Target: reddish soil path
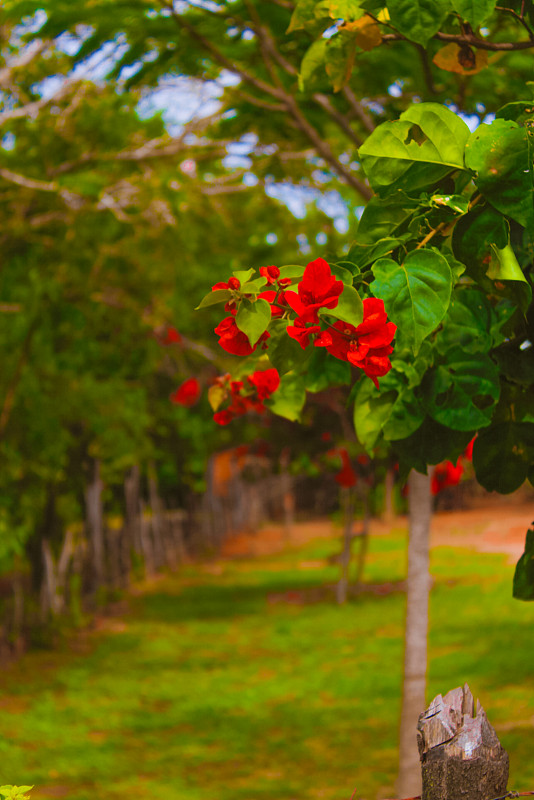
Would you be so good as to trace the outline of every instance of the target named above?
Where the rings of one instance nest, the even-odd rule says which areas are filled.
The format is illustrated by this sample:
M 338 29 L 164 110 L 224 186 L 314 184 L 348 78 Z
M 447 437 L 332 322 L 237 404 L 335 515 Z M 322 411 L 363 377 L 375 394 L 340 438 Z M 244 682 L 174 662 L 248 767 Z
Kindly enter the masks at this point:
M 508 554 L 511 563 L 515 563 L 523 551 L 526 532 L 534 519 L 534 501 L 528 502 L 496 501 L 492 498 L 484 507 L 458 511 L 439 512 L 434 515 L 432 523 L 432 546 L 442 546 L 465 547 L 483 552 L 500 552 Z M 230 538 L 224 545 L 222 551 L 222 558 L 249 557 L 274 554 L 284 549 L 286 545 L 297 546 L 318 538 L 338 538 L 341 530 L 329 520 L 325 518 L 295 523 L 289 541 L 285 538 L 283 527 L 272 523 L 267 524 L 256 533 L 241 533 Z M 371 534 L 383 534 L 393 529 L 407 530 L 407 517 L 397 517 L 390 525 L 379 519 L 373 519 L 371 523 Z

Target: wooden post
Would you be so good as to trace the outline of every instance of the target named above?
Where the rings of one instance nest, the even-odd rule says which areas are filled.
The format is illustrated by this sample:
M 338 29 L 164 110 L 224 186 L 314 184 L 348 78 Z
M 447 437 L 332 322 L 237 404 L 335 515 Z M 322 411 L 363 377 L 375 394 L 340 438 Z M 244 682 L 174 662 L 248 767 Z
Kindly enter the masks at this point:
M 509 767 L 508 757 L 478 700 L 476 706 L 469 688 L 466 683 L 463 688 L 459 687 L 449 692 L 443 698 L 440 694 L 434 699 L 427 710 L 419 717 L 417 737 L 422 771 L 422 800 L 491 800 L 506 793 Z

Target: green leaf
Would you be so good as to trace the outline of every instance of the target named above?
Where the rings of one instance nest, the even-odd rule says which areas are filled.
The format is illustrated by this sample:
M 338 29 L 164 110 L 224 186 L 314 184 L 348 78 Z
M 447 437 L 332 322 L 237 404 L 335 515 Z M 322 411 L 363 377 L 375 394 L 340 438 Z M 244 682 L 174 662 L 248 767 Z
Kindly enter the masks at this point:
M 267 282 L 265 278 L 261 277 L 254 280 L 248 281 L 242 284 L 239 291 L 245 294 L 257 294 L 262 291 L 268 288 Z
M 232 298 L 232 291 L 224 289 L 219 290 L 215 290 L 206 295 L 202 300 L 195 310 L 221 303 L 225 303 Z
M 532 297 L 531 286 L 524 281 L 522 271 L 520 280 L 493 279 L 490 275 L 498 275 L 501 268 L 495 256 L 495 249 L 506 250 L 509 243 L 509 223 L 503 215 L 489 205 L 481 208 L 476 207 L 458 221 L 453 231 L 452 244 L 454 254 L 466 267 L 466 273 L 478 283 L 487 292 L 510 299 L 525 312 L 530 304 Z M 505 263 L 506 273 L 510 274 L 510 264 Z M 488 263 L 488 256 L 493 256 L 493 263 Z
M 285 265 L 280 268 L 280 278 L 301 278 L 305 270 L 305 267 L 298 265 Z
M 499 347 L 493 350 L 492 357 L 495 360 L 503 374 L 510 380 L 523 386 L 529 386 L 534 384 L 534 347 L 531 346 L 525 349 L 519 349 L 515 343 L 510 343 L 506 342 Z
M 476 173 L 476 184 L 486 199 L 497 209 L 526 227 L 532 225 L 533 215 L 533 198 L 531 169 L 526 129 L 509 120 L 496 119 L 490 125 L 482 124 L 471 134 L 465 149 L 465 165 Z
M 299 90 L 302 92 L 306 91 L 307 86 L 316 73 L 322 74 L 326 77 L 325 69 L 326 55 L 327 39 L 322 38 L 313 42 L 306 52 L 301 63 L 298 79 Z
M 393 370 L 404 375 L 407 381 L 408 387 L 412 389 L 419 386 L 427 370 L 433 365 L 434 355 L 433 348 L 429 341 L 424 340 L 415 359 L 409 349 L 403 350 L 396 343 L 394 356 L 391 361 Z
M 390 259 L 379 259 L 372 268 L 375 279 L 371 285 L 372 293 L 383 300 L 388 316 L 402 332 L 403 336 L 416 355 L 423 339 L 434 330 L 444 317 L 450 302 L 452 278 L 451 271 L 446 259 L 438 251 L 421 249 L 410 252 L 401 266 Z
M 433 369 L 424 381 L 425 404 L 431 417 L 442 425 L 461 431 L 477 430 L 490 424 L 494 408 L 500 396 L 499 370 L 487 354 L 479 353 L 467 353 L 459 346 L 447 351 L 446 362 Z
M 493 345 L 493 338 L 491 334 L 491 329 L 495 319 L 492 307 L 487 298 L 480 290 L 465 286 L 454 290 L 443 327 L 436 339 L 436 347 L 439 353 L 444 354 L 449 350 L 457 346 L 467 353 L 487 353 Z
M 406 468 L 413 468 L 426 474 L 427 464 L 437 464 L 447 459 L 455 462 L 474 436 L 476 431 L 465 432 L 453 430 L 438 423 L 430 417 L 426 417 L 421 426 L 407 439 L 397 441 L 393 443 L 394 450 Z
M 289 373 L 281 376 L 281 381 L 279 387 L 266 404 L 273 413 L 293 421 L 299 421 L 301 412 L 305 402 L 306 396 L 304 381 L 303 377 L 293 373 Z
M 233 274 L 240 282 L 242 284 L 248 282 L 253 274 L 255 274 L 255 271 L 252 267 L 248 270 L 242 270 L 234 271 Z
M 528 283 L 518 262 L 513 249 L 509 243 L 505 248 L 500 249 L 492 244 L 492 252 L 494 257 L 487 271 L 487 276 L 493 280 L 506 281 L 504 280 L 521 281 Z
M 512 420 L 492 425 L 480 432 L 475 441 L 473 451 L 473 464 L 477 479 L 487 491 L 497 491 L 504 494 L 511 493 L 520 487 L 527 478 L 530 466 L 534 461 L 534 424 L 526 422 L 520 423 Z
M 293 12 L 287 33 L 300 29 L 304 29 L 314 35 L 331 25 L 333 20 L 340 19 L 347 21 L 355 20 L 363 15 L 359 0 L 319 0 L 299 0 Z
M 308 351 L 314 351 L 310 360 L 307 365 L 305 374 L 306 390 L 310 392 L 315 393 L 329 389 L 334 386 L 339 385 L 348 386 L 351 381 L 351 372 L 350 365 L 346 362 L 331 356 L 327 351 L 322 348 L 308 348 Z
M 332 309 L 320 309 L 320 316 L 330 316 L 348 323 L 352 325 L 357 326 L 363 321 L 363 303 L 357 291 L 351 286 L 345 285 L 341 295 L 340 294 L 338 305 Z
M 383 428 L 391 414 L 397 395 L 394 390 L 386 392 L 377 392 L 371 380 L 361 379 L 356 393 L 354 405 L 354 427 L 359 441 L 369 453 L 375 446 L 381 435 Z
M 411 191 L 430 187 L 450 172 L 464 169 L 464 151 L 470 132 L 465 122 L 451 110 L 436 103 L 413 104 L 398 120 L 385 122 L 373 131 L 359 150 L 362 166 L 374 190 L 378 192 L 395 188 Z
M 349 31 L 342 29 L 328 40 L 325 55 L 326 61 L 325 66 L 326 72 L 331 81 L 334 92 L 340 91 L 347 83 L 350 79 L 353 69 L 357 50 L 356 35 Z
M 246 334 L 252 346 L 256 344 L 261 335 L 265 332 L 271 320 L 271 310 L 270 305 L 265 299 L 256 299 L 253 303 L 244 298 L 240 304 L 235 320 L 237 326 L 242 332 Z
M 411 41 L 418 43 L 424 47 L 428 41 L 439 29 L 450 10 L 450 0 L 388 0 L 387 6 L 393 27 Z
M 352 245 L 347 256 L 347 260 L 362 270 L 376 260 L 389 254 L 394 250 L 402 243 L 401 239 L 388 237 L 379 240 L 374 244 L 368 245 L 355 242 Z
M 432 205 L 439 208 L 444 207 L 451 209 L 454 213 L 462 215 L 467 213 L 469 206 L 469 198 L 463 195 L 452 195 L 434 194 L 430 199 Z
M 278 371 L 280 375 L 287 373 L 300 367 L 310 359 L 312 352 L 315 348 L 309 348 L 303 349 L 297 341 L 288 335 L 286 329 L 288 324 L 288 320 L 274 320 L 271 325 L 269 330 L 270 334 L 268 353 L 270 362 Z
M 401 190 L 397 190 L 383 198 L 378 196 L 372 197 L 365 207 L 356 232 L 356 248 L 365 245 L 373 245 L 394 235 L 408 220 L 419 205 L 418 201 L 408 198 Z
M 473 28 L 477 28 L 484 23 L 491 14 L 494 9 L 496 4 L 496 0 L 452 0 L 453 9 L 461 16 L 463 20 L 469 23 Z
M 331 271 L 336 277 L 342 281 L 344 285 L 348 286 L 352 286 L 354 277 L 353 273 L 344 267 L 339 263 L 330 264 Z
M 516 567 L 513 580 L 513 597 L 520 600 L 529 601 L 534 600 L 534 529 L 528 529 L 526 536 L 525 547 L 524 552 L 518 561 Z

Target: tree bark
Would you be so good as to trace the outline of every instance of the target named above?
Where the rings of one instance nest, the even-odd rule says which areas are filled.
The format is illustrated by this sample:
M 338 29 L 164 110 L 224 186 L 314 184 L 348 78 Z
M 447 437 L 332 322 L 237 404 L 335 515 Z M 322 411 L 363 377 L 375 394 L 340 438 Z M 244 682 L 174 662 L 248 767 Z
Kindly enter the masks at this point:
M 430 581 L 429 566 L 429 545 L 432 510 L 432 498 L 430 490 L 430 475 L 423 475 L 412 469 L 409 480 L 409 533 L 406 618 L 403 691 L 400 726 L 398 794 L 401 798 L 410 797 L 421 794 L 421 777 L 416 733 L 419 715 L 426 706 L 425 695 L 426 687 L 428 619 Z
M 105 573 L 104 556 L 104 531 L 102 498 L 103 484 L 100 473 L 100 462 L 95 458 L 92 479 L 86 490 L 86 517 L 92 557 L 93 584 L 92 588 L 95 592 L 104 582 Z
M 351 556 L 351 548 L 353 535 L 354 503 L 354 491 L 349 488 L 344 488 L 341 490 L 344 519 L 343 545 L 340 557 L 340 577 L 336 589 L 336 595 L 337 603 L 341 605 L 347 602 L 349 581 L 349 571 Z
M 363 588 L 363 578 L 369 543 L 369 527 L 370 519 L 369 494 L 368 490 L 363 493 L 364 514 L 363 512 L 362 530 L 359 535 L 359 548 L 357 562 L 356 576 L 355 585 L 356 591 L 360 592 Z

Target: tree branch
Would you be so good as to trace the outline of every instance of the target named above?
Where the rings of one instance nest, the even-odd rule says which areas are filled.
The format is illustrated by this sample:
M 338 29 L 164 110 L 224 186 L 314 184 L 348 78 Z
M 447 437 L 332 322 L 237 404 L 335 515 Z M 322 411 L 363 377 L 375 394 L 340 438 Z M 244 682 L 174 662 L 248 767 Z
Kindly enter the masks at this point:
M 361 103 L 356 97 L 350 87 L 346 86 L 341 90 L 347 100 L 351 109 L 360 120 L 367 131 L 372 132 L 375 130 L 375 124 Z
M 358 148 L 363 144 L 363 140 L 353 131 L 346 117 L 335 109 L 327 96 L 321 93 L 314 93 L 312 96 L 315 102 L 321 106 L 326 112 L 337 124 L 347 136 Z
M 448 33 L 437 32 L 432 38 L 440 41 L 456 43 L 460 45 L 465 44 L 479 49 L 497 52 L 511 52 L 534 48 L 534 40 L 515 42 L 490 42 L 479 38 L 473 34 L 466 35 L 446 34 Z M 409 41 L 406 37 L 400 34 L 384 34 L 381 40 L 385 43 L 404 40 Z

